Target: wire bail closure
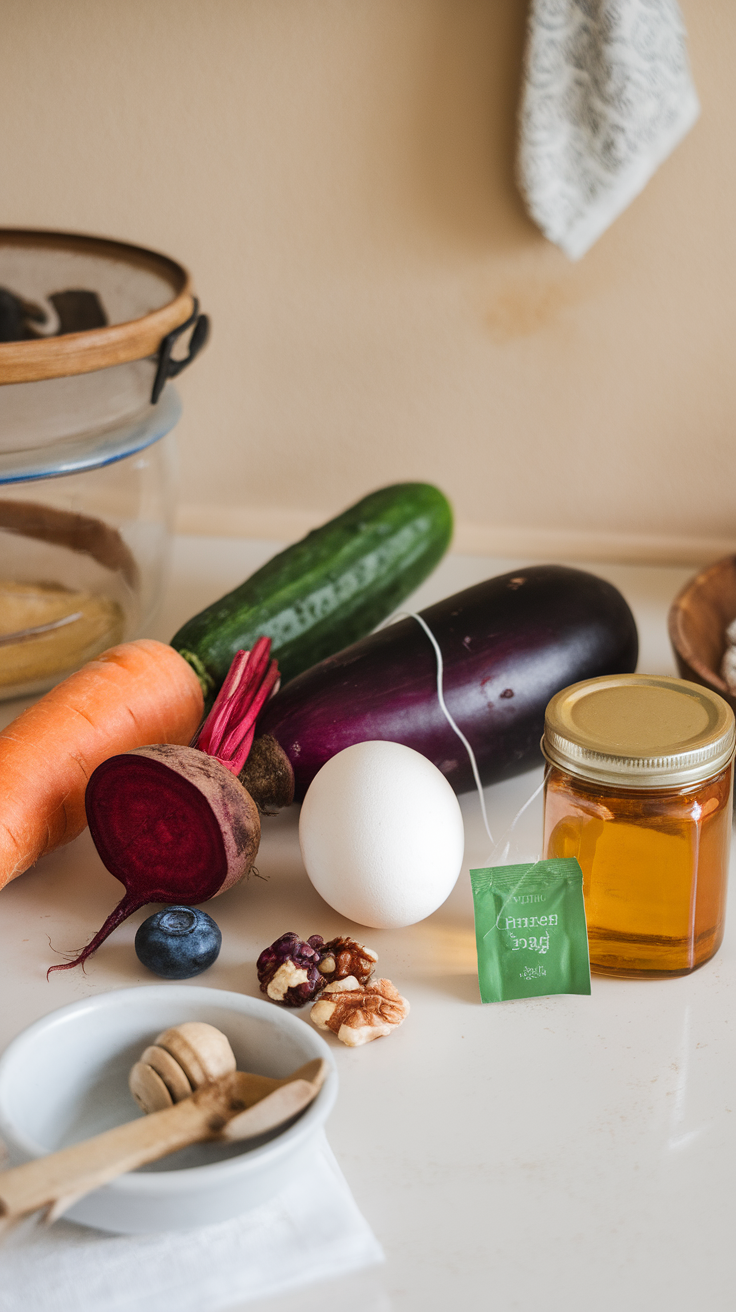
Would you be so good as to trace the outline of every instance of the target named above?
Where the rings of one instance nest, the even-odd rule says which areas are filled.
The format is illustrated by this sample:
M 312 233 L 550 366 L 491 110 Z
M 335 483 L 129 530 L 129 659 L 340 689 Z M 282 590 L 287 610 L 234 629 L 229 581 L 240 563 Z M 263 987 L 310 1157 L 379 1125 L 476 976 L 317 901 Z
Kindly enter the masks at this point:
M 188 319 L 166 335 L 161 341 L 158 356 L 158 364 L 151 395 L 151 404 L 155 406 L 168 379 L 175 377 L 192 362 L 206 344 L 210 330 L 210 321 L 207 315 L 199 313 L 199 300 L 193 296 L 193 311 Z M 188 354 L 181 360 L 171 358 L 173 349 L 180 336 L 191 327 L 192 331 L 189 343 Z

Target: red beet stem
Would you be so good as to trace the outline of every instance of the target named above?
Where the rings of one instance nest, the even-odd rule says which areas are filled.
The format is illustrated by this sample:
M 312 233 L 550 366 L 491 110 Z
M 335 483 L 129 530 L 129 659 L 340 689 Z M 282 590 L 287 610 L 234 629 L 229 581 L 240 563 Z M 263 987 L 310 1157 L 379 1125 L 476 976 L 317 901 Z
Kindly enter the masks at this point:
M 208 717 L 210 725 L 214 726 L 227 718 L 227 706 L 234 694 L 241 680 L 243 670 L 250 656 L 250 651 L 240 649 L 233 660 L 227 676 L 215 700 Z
M 243 670 L 250 656 L 250 651 L 239 650 L 234 657 L 226 678 L 208 715 L 200 727 L 191 745 L 207 751 L 209 746 L 219 736 L 227 721 L 231 708 L 229 704 L 240 681 Z
M 208 717 L 194 742 L 200 750 L 217 758 L 235 776 L 242 770 L 253 742 L 255 721 L 261 709 L 279 681 L 278 662 L 269 659 L 271 643 L 268 637 L 259 637 L 250 653 L 238 652 L 234 658 L 224 684 Z
M 97 934 L 73 960 L 53 965 L 47 971 L 47 980 L 51 972 L 75 968 L 79 964 L 83 965 L 90 956 L 124 920 L 149 901 L 149 897 L 126 893 L 115 909 L 110 914 Z
M 270 640 L 266 638 L 261 638 L 254 645 L 240 681 L 232 696 L 232 709 L 228 724 L 233 725 L 240 721 L 244 712 L 250 704 L 253 694 L 258 688 L 269 666 Z
M 238 652 L 233 660 L 222 692 L 227 691 L 227 695 L 216 702 L 198 737 L 197 746 L 212 755 L 218 754 L 222 738 L 240 717 L 260 679 L 261 671 L 267 662 L 270 640 L 263 638 L 257 641 L 251 652 Z
M 223 739 L 218 750 L 218 757 L 235 775 L 239 774 L 244 765 L 253 740 L 257 717 L 279 678 L 278 663 L 273 659 L 265 676 L 243 716 Z
M 225 767 L 238 778 L 241 771 L 250 753 L 253 743 L 255 735 L 255 725 L 253 724 L 242 738 L 235 754 L 229 759 L 218 758 Z

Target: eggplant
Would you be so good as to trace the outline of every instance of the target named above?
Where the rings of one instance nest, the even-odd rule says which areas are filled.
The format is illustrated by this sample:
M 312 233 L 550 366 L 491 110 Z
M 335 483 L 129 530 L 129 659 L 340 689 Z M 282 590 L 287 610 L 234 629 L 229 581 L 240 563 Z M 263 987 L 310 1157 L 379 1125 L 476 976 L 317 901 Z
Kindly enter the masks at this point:
M 542 763 L 540 746 L 546 705 L 555 692 L 578 681 L 601 675 L 635 671 L 639 640 L 631 609 L 615 586 L 589 573 L 557 565 L 537 565 L 484 581 L 420 612 L 441 647 L 444 664 L 443 692 L 448 709 L 474 749 L 482 783 L 489 785 Z M 285 755 L 293 770 L 295 795 L 300 800 L 323 763 L 345 747 L 365 740 L 390 740 L 412 747 L 435 763 L 458 794 L 474 787 L 471 765 L 464 747 L 444 717 L 438 701 L 436 656 L 428 637 L 414 618 L 403 618 L 322 661 L 293 679 L 268 702 L 259 720 L 254 761 L 241 776 L 259 801 L 258 760 L 272 775 L 275 758 Z

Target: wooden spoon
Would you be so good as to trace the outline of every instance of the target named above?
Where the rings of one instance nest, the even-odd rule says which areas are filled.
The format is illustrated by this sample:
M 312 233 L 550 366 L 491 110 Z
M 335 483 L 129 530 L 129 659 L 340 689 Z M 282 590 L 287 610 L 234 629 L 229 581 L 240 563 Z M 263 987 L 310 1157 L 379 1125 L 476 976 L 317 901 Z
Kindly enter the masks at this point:
M 117 1176 L 190 1145 L 206 1141 L 243 1141 L 273 1130 L 299 1113 L 314 1099 L 329 1072 L 325 1060 L 315 1059 L 281 1080 L 234 1071 L 204 1085 L 188 1097 L 165 1109 L 116 1127 L 83 1142 L 0 1173 L 0 1230 L 41 1208 L 47 1208 L 47 1222 L 53 1222 L 79 1198 Z

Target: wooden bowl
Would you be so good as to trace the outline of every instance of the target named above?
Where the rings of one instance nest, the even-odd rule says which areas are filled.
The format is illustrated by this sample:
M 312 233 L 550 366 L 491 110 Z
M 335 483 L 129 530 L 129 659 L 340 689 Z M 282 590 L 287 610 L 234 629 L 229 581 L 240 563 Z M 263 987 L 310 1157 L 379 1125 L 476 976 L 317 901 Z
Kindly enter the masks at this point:
M 728 556 L 710 566 L 689 581 L 673 602 L 669 614 L 669 634 L 681 677 L 706 686 L 721 695 L 736 713 L 736 697 L 729 690 L 719 671 L 726 646 L 725 630 L 736 617 L 736 556 Z

